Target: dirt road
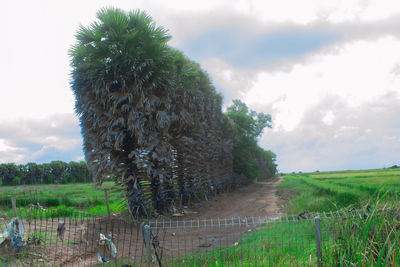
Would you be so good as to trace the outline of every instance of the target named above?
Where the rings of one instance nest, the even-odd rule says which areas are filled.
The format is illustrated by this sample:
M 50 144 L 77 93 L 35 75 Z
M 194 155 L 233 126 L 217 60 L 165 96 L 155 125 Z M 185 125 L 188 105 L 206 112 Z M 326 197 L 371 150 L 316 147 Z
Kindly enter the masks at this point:
M 259 216 L 278 216 L 283 214 L 279 207 L 282 201 L 276 194 L 277 186 L 281 181 L 281 178 L 277 178 L 267 182 L 258 182 L 245 187 L 239 188 L 232 192 L 219 195 L 209 200 L 191 206 L 184 209 L 182 217 L 172 218 L 178 220 L 185 220 L 208 219 Z M 218 232 L 216 228 L 215 233 L 208 228 L 210 236 L 205 236 L 205 229 L 201 228 L 189 228 L 169 229 L 168 227 L 160 231 L 160 236 L 163 236 L 161 243 L 165 250 L 165 254 L 172 255 L 178 250 L 186 251 L 186 249 L 181 250 L 183 245 L 192 244 L 191 250 L 198 249 L 197 243 L 193 245 L 193 240 L 204 243 L 210 237 L 232 243 L 231 236 L 233 232 L 233 228 L 226 228 L 224 232 Z M 139 256 L 143 254 L 143 242 L 139 233 L 137 228 L 134 227 L 129 229 L 129 234 L 124 227 L 121 232 L 118 229 L 114 243 L 117 245 L 120 257 L 127 255 L 132 256 L 132 253 Z M 97 253 L 94 252 L 84 257 L 80 257 L 78 261 L 64 262 L 64 266 L 90 266 L 98 261 L 97 257 Z M 170 216 L 161 216 L 156 220 L 170 219 Z M 236 229 L 234 234 L 239 235 L 238 229 Z M 134 252 L 130 251 L 134 248 Z
M 258 182 L 242 188 L 239 188 L 232 192 L 219 195 L 208 201 L 205 201 L 188 208 L 184 210 L 184 214 L 183 218 L 187 219 L 210 218 L 225 218 L 251 216 L 277 216 L 282 215 L 282 211 L 280 209 L 280 204 L 284 201 L 276 195 L 277 185 L 281 182 L 282 178 L 277 178 L 267 182 Z

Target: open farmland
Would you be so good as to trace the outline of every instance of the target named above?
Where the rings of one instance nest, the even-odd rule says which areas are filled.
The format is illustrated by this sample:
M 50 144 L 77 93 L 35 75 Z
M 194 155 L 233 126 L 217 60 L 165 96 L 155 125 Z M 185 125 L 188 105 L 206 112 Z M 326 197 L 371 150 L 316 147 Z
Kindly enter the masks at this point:
M 400 169 L 396 168 L 392 169 L 365 170 L 355 171 L 319 172 L 307 173 L 300 173 L 284 175 L 284 180 L 279 186 L 278 193 L 285 199 L 290 200 L 287 204 L 286 208 L 288 213 L 297 213 L 307 211 L 311 212 L 334 211 L 352 205 L 356 207 L 361 207 L 385 194 L 383 201 L 385 203 L 398 201 L 400 196 Z
M 399 223 L 398 204 L 391 205 L 382 210 L 375 194 L 384 185 L 380 195 L 385 194 L 384 201 L 395 202 L 398 197 L 399 170 L 382 170 L 315 173 L 285 175 L 278 188 L 282 197 L 293 197 L 287 204 L 288 213 L 296 214 L 307 210 L 311 213 L 278 217 L 271 216 L 270 210 L 266 215 L 261 208 L 271 206 L 274 201 L 276 210 L 282 202 L 277 198 L 271 198 L 275 193 L 275 187 L 282 179 L 259 182 L 226 194 L 214 197 L 205 202 L 199 203 L 183 210 L 182 217 L 149 222 L 150 232 L 160 237 L 160 247 L 153 249 L 163 253 L 162 266 L 223 266 L 227 265 L 254 266 L 316 266 L 318 260 L 325 266 L 368 266 L 373 265 L 384 266 L 388 263 L 398 264 L 398 227 Z M 44 212 L 35 205 L 33 210 L 21 207 L 18 211 L 25 219 L 24 224 L 29 237 L 39 235 L 46 245 L 34 245 L 40 259 L 31 259 L 29 253 L 21 260 L 25 262 L 45 259 L 56 264 L 61 263 L 67 266 L 92 265 L 98 263 L 96 239 L 100 230 L 115 233 L 114 241 L 118 249 L 118 264 L 124 262 L 138 266 L 146 262 L 140 227 L 115 217 L 112 224 L 107 226 L 107 217 L 91 218 L 78 214 L 66 220 L 66 213 L 56 213 L 50 209 Z M 65 207 L 62 209 L 84 210 L 99 214 L 106 214 L 103 188 L 112 188 L 114 183 L 108 182 L 97 188 L 90 184 L 26 186 L 2 188 L 1 194 L 23 196 L 34 195 L 44 207 L 53 201 L 54 207 Z M 114 187 L 108 191 L 111 198 L 112 209 L 115 213 L 122 201 L 117 201 L 122 189 Z M 61 220 L 68 222 L 66 240 L 62 241 L 57 239 L 56 223 Z M 317 258 L 316 216 L 320 216 L 320 230 L 322 246 L 322 256 Z M 359 212 L 352 213 L 352 207 L 364 206 Z M 339 212 L 316 214 L 324 210 L 340 210 Z M 368 200 L 373 200 L 370 208 L 365 208 Z M 11 259 L 0 257 L 0 261 L 10 262 Z M 60 218 L 53 220 L 53 214 L 61 214 Z M 221 216 L 226 219 L 204 219 Z M 24 210 L 28 215 L 34 212 L 32 216 L 23 216 Z M 364 258 L 359 258 L 360 253 L 368 256 Z M 115 265 L 117 260 L 105 266 Z M 84 236 L 80 231 L 87 229 Z M 238 208 L 246 213 L 238 213 Z M 252 208 L 255 213 L 248 213 Z M 57 255 L 60 248 L 63 252 Z M 239 215 L 243 217 L 232 218 Z
M 11 197 L 16 197 L 17 201 L 17 206 L 23 209 L 24 203 L 35 203 L 47 208 L 55 208 L 68 211 L 82 211 L 97 215 L 107 215 L 107 209 L 105 199 L 105 194 L 104 189 L 108 189 L 109 200 L 110 204 L 110 209 L 112 213 L 116 213 L 126 209 L 126 205 L 121 197 L 123 193 L 122 189 L 114 186 L 114 182 L 104 182 L 101 187 L 91 183 L 78 183 L 54 185 L 55 184 L 43 185 L 7 186 L 0 187 L 0 209 L 7 207 L 6 213 L 7 212 L 11 214 L 10 205 L 10 201 Z

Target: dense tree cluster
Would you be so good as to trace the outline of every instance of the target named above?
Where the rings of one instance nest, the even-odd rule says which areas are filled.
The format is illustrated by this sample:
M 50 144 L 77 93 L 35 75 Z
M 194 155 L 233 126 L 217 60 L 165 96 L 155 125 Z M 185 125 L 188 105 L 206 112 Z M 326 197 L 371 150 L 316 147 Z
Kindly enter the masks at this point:
M 117 9 L 102 9 L 97 14 L 98 20 L 87 27 L 81 26 L 76 36 L 77 42 L 70 50 L 72 70 L 72 87 L 76 100 L 76 111 L 80 119 L 86 160 L 96 179 L 100 181 L 112 177 L 126 186 L 129 206 L 133 213 L 140 216 L 147 215 L 152 211 L 166 211 L 177 205 L 188 203 L 192 199 L 204 199 L 207 195 L 218 193 L 229 185 L 237 184 L 239 175 L 233 171 L 234 158 L 235 136 L 228 133 L 221 110 L 222 98 L 216 91 L 208 76 L 197 63 L 190 60 L 179 51 L 166 45 L 170 37 L 164 29 L 156 26 L 148 15 L 139 11 L 127 12 Z M 235 120 L 229 119 L 233 126 Z
M 271 116 L 263 113 L 258 113 L 248 109 L 245 103 L 244 103 L 239 100 L 234 100 L 232 105 L 227 108 L 227 112 L 224 114 L 223 129 L 226 134 L 234 139 L 235 143 L 233 151 L 234 159 L 234 171 L 237 173 L 243 174 L 247 177 L 252 178 L 270 178 L 274 176 L 277 171 L 275 162 L 276 156 L 273 152 L 265 150 L 258 146 L 257 139 L 262 133 L 264 128 L 267 127 L 271 128 Z
M 53 161 L 49 163 L 37 164 L 32 162 L 24 165 L 17 165 L 14 163 L 8 163 L 0 164 L 0 185 L 18 185 L 41 184 L 56 184 L 78 182 L 92 182 L 92 176 L 88 169 L 87 165 L 85 161 L 77 162 L 72 161 L 68 163 L 61 161 Z

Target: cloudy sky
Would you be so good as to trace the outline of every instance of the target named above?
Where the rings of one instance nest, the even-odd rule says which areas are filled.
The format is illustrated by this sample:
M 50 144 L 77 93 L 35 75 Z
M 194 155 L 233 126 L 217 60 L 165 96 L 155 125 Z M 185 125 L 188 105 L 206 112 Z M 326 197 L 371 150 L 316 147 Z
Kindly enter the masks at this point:
M 382 168 L 400 163 L 400 4 L 395 0 L 307 0 L 295 1 L 291 0 L 185 1 L 174 0 L 84 1 L 34 1 L 2 0 L 0 56 L 1 95 L 0 100 L 0 162 L 48 162 L 54 160 L 83 160 L 82 142 L 78 120 L 74 114 L 74 99 L 70 86 L 68 50 L 74 42 L 74 34 L 80 24 L 87 25 L 95 19 L 96 12 L 102 7 L 113 6 L 127 10 L 140 9 L 147 11 L 157 23 L 167 29 L 173 37 L 170 43 L 201 64 L 210 75 L 217 88 L 224 96 L 224 107 L 228 106 L 232 99 L 240 98 L 253 110 L 272 114 L 274 127 L 265 131 L 259 142 L 261 146 L 276 152 L 280 171 L 305 171 Z

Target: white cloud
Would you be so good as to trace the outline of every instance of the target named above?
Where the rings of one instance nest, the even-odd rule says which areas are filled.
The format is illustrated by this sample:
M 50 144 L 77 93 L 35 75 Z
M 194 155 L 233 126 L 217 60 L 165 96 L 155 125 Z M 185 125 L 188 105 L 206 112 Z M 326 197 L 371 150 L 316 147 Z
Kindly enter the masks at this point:
M 0 162 L 20 162 L 24 160 L 25 159 L 27 150 L 23 148 L 10 145 L 7 140 L 3 139 L 0 139 Z
M 332 125 L 333 122 L 335 117 L 334 113 L 332 111 L 328 111 L 322 119 L 323 122 L 327 125 Z
M 111 1 L 104 0 L 70 1 L 21 1 L 7 0 L 2 4 L 3 10 L 0 22 L 3 37 L 0 43 L 0 72 L 2 76 L 0 107 L 0 162 L 23 162 L 48 155 L 71 153 L 70 159 L 82 159 L 78 121 L 73 115 L 74 98 L 69 85 L 69 65 L 68 50 L 74 42 L 74 35 L 80 23 L 86 25 L 95 19 L 96 12 L 102 7 L 113 6 L 128 10 L 139 8 L 146 11 L 161 25 L 170 30 L 173 37 L 171 45 L 181 47 L 186 42 L 210 30 L 230 28 L 253 36 L 286 31 L 305 32 L 312 31 L 326 33 L 334 37 L 328 44 L 311 52 L 263 67 L 232 65 L 218 57 L 204 57 L 199 59 L 225 97 L 225 104 L 234 98 L 242 98 L 252 109 L 273 114 L 274 130 L 267 130 L 261 140 L 262 145 L 278 153 L 279 162 L 284 170 L 307 170 L 374 166 L 379 167 L 394 160 L 394 151 L 399 149 L 399 121 L 394 119 L 399 111 L 387 96 L 392 92 L 400 92 L 400 55 L 398 51 L 400 44 L 400 6 L 396 0 L 313 0 L 297 1 L 287 0 L 187 1 L 179 0 L 163 1 L 131 0 Z M 397 101 L 398 95 L 392 94 L 393 101 Z
M 308 108 L 298 127 L 290 131 L 266 131 L 260 141 L 261 145 L 277 153 L 280 170 L 285 172 L 294 171 L 300 171 L 358 169 L 379 168 L 391 166 L 399 163 L 398 154 L 400 147 L 400 120 L 397 115 L 400 111 L 400 94 L 392 92 L 366 102 L 357 107 L 352 107 L 342 98 L 338 96 L 330 96 L 322 100 L 317 104 Z M 323 122 L 325 110 L 330 110 L 335 114 L 335 118 L 329 126 Z
M 82 144 L 77 118 L 71 113 L 67 114 L 57 114 L 41 118 L 34 119 L 25 117 L 17 120 L 10 119 L 8 120 L 0 120 L 0 162 L 16 162 L 20 163 L 30 161 L 34 161 L 48 156 L 49 161 L 57 159 L 64 159 L 70 156 L 79 157 L 82 155 L 81 142 Z M 70 158 L 67 161 L 74 159 Z
M 341 97 L 353 106 L 358 106 L 363 103 L 385 94 L 390 91 L 397 91 L 400 85 L 400 76 L 392 72 L 400 62 L 400 54 L 396 53 L 400 45 L 400 40 L 390 37 L 372 41 L 358 41 L 349 43 L 334 50 L 334 53 L 328 53 L 323 50 L 310 56 L 307 62 L 295 65 L 290 72 L 277 72 L 260 71 L 254 85 L 245 97 L 246 104 L 259 106 L 272 104 L 275 111 L 275 126 L 282 127 L 287 130 L 293 130 L 300 122 L 307 108 L 318 103 L 322 99 L 328 95 L 333 94 Z
M 72 160 L 79 162 L 80 161 L 84 161 L 85 159 L 83 155 L 79 155 L 81 156 L 77 156 Z
M 212 78 L 214 83 L 223 94 L 224 96 L 224 101 L 226 105 L 229 105 L 232 99 L 236 99 L 238 98 L 242 99 L 251 88 L 254 84 L 257 73 L 257 69 L 242 68 L 233 66 L 229 64 L 221 59 L 217 58 L 210 58 L 202 61 L 201 63 L 202 67 L 210 74 Z

